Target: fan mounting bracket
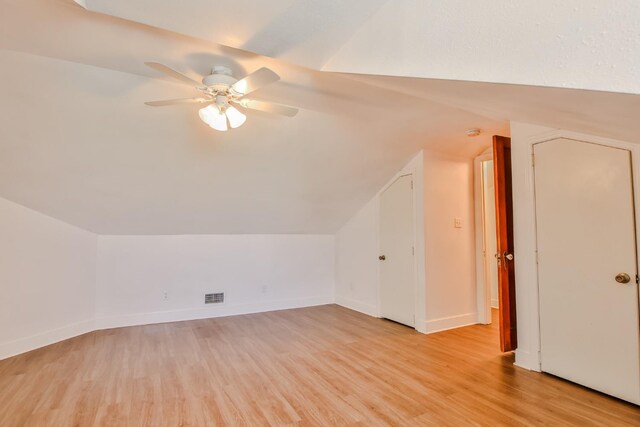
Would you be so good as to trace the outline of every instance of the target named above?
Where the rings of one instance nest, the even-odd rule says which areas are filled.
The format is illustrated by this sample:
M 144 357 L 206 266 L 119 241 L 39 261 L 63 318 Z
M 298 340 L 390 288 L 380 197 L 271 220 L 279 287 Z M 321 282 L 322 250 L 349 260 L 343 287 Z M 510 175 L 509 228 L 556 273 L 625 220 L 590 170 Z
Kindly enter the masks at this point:
M 239 80 L 232 76 L 232 71 L 229 67 L 223 66 L 214 66 L 212 70 L 210 75 L 206 76 L 202 79 L 202 83 L 208 88 L 212 89 L 217 92 L 227 91 L 234 83 Z

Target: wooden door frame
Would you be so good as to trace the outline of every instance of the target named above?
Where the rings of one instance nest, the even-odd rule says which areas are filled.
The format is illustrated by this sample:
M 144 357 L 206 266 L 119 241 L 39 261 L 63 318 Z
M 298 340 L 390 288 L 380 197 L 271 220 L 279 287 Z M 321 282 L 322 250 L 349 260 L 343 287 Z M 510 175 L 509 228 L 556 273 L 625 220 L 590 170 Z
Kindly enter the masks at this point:
M 515 264 L 517 260 L 513 258 L 515 253 L 514 244 L 513 210 L 512 181 L 511 138 L 502 136 L 494 135 L 493 140 L 494 172 L 495 190 L 497 245 L 497 253 L 501 255 L 498 272 L 499 315 L 500 329 L 500 345 L 503 352 L 512 351 L 517 348 L 517 331 L 515 275 Z M 507 149 L 509 153 L 508 158 L 502 157 Z M 512 259 L 508 260 L 506 254 L 510 254 Z
M 474 164 L 475 190 L 474 194 L 476 222 L 476 266 L 478 323 L 485 324 L 491 323 L 491 293 L 490 284 L 488 279 L 486 245 L 486 228 L 484 186 L 484 177 L 482 169 L 482 162 L 494 159 L 494 168 L 493 173 L 496 191 L 496 231 L 501 234 L 502 242 L 509 242 L 505 245 L 509 253 L 514 253 L 513 240 L 513 235 L 509 236 L 507 230 L 512 225 L 512 212 L 505 212 L 505 206 L 509 203 L 513 209 L 511 195 L 511 188 L 505 188 L 507 184 L 505 176 L 500 175 L 496 163 L 504 160 L 500 158 L 502 151 L 496 152 L 492 146 L 492 152 L 476 157 Z M 499 307 L 500 346 L 503 351 L 513 351 L 517 346 L 517 339 L 516 298 L 514 268 L 515 260 L 509 262 L 509 267 L 499 272 L 500 276 L 498 285 L 500 302 Z M 494 136 L 493 139 L 497 144 L 510 150 L 510 137 Z M 500 190 L 505 196 L 505 200 L 500 201 L 497 196 Z M 500 238 L 496 242 L 500 247 Z M 507 173 L 511 174 L 510 168 Z M 499 253 L 502 248 L 498 247 Z M 505 279 L 505 274 L 509 276 Z M 511 162 L 509 158 L 509 166 Z
M 633 182 L 633 190 L 635 205 L 636 236 L 640 236 L 640 145 L 628 142 L 568 131 L 545 128 L 536 129 L 526 124 L 519 124 L 523 130 L 521 138 L 515 132 L 516 142 L 512 151 L 512 165 L 514 172 L 514 188 L 518 190 L 514 195 L 514 231 L 517 236 L 515 243 L 515 250 L 518 255 L 518 268 L 516 272 L 518 307 L 518 322 L 521 333 L 519 347 L 516 351 L 515 365 L 531 370 L 541 371 L 540 336 L 539 287 L 537 261 L 537 237 L 533 151 L 535 144 L 564 138 L 618 148 L 631 151 Z M 636 248 L 638 255 L 636 261 L 640 267 L 640 251 Z

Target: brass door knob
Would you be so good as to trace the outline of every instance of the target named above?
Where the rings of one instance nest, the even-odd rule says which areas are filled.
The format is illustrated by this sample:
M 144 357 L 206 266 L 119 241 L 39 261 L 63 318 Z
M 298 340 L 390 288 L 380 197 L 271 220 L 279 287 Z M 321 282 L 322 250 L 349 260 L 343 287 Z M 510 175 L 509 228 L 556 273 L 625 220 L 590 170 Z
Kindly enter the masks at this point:
M 623 284 L 629 283 L 631 279 L 628 273 L 620 273 L 615 276 L 616 283 L 617 282 Z
M 382 260 L 382 261 L 386 259 L 385 255 L 380 255 L 378 258 L 380 259 L 378 260 Z

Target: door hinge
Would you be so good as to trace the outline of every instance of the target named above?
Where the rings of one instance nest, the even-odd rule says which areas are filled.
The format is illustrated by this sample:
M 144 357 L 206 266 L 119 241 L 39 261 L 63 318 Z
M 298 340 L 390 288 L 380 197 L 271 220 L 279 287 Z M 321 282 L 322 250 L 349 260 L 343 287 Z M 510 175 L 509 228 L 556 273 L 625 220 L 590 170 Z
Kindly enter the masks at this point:
M 640 284 L 640 277 L 637 273 L 635 276 L 636 284 Z
M 413 181 L 411 181 L 411 189 L 413 189 Z
M 415 248 L 416 247 L 412 246 L 412 255 L 415 255 Z
M 535 167 L 535 155 L 533 152 L 531 155 L 532 166 Z

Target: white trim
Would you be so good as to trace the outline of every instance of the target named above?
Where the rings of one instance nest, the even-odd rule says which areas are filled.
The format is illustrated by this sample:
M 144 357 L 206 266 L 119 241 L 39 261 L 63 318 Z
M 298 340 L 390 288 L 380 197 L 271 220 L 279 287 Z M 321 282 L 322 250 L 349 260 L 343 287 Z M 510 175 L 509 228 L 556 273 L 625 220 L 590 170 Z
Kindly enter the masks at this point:
M 533 148 L 535 144 L 562 138 L 570 139 L 628 150 L 631 152 L 636 222 L 636 232 L 639 236 L 638 228 L 640 224 L 640 212 L 638 205 L 640 198 L 640 148 L 637 144 L 569 131 L 536 127 L 541 132 L 526 132 L 522 139 L 518 139 L 518 133 L 512 131 L 512 151 L 512 168 L 514 176 L 514 211 L 515 249 L 514 253 L 517 257 L 516 282 L 518 341 L 515 365 L 535 371 L 541 371 L 540 342 L 540 323 L 537 262 L 536 263 L 537 242 L 534 181 Z M 519 192 L 521 199 L 516 201 Z M 636 261 L 640 264 L 640 258 Z
M 97 318 L 95 324 L 97 330 L 142 325 L 212 318 L 265 312 L 329 304 L 334 303 L 334 298 L 329 296 L 316 297 L 260 302 L 237 304 L 222 304 L 218 306 L 203 307 L 168 311 L 129 314 Z
M 499 309 L 499 300 L 497 299 L 491 299 L 491 304 L 490 309 L 492 308 Z
M 40 333 L 27 337 L 18 339 L 13 341 L 5 342 L 0 344 L 0 360 L 7 358 L 66 340 L 93 331 L 95 323 L 93 319 L 90 319 Z
M 492 154 L 484 154 L 474 158 L 474 194 L 475 228 L 476 260 L 476 301 L 478 317 L 477 322 L 480 324 L 490 324 L 492 320 L 491 313 L 491 291 L 486 266 L 487 262 L 485 253 L 486 249 L 486 245 L 484 209 L 484 200 L 482 162 L 494 159 Z
M 428 320 L 424 323 L 428 334 L 433 333 L 440 332 L 448 330 L 477 324 L 476 320 L 478 316 L 476 312 L 475 312 L 436 319 Z
M 539 355 L 535 356 L 535 357 L 529 352 L 517 349 L 515 351 L 515 360 L 514 365 L 529 370 L 540 372 L 540 368 L 536 369 L 539 364 Z
M 426 319 L 422 319 L 416 318 L 415 321 L 415 330 L 419 332 L 424 334 L 428 334 L 428 322 Z
M 374 304 L 365 303 L 346 297 L 337 295 L 335 299 L 336 304 L 364 314 L 375 317 L 379 317 L 378 312 L 378 307 Z

